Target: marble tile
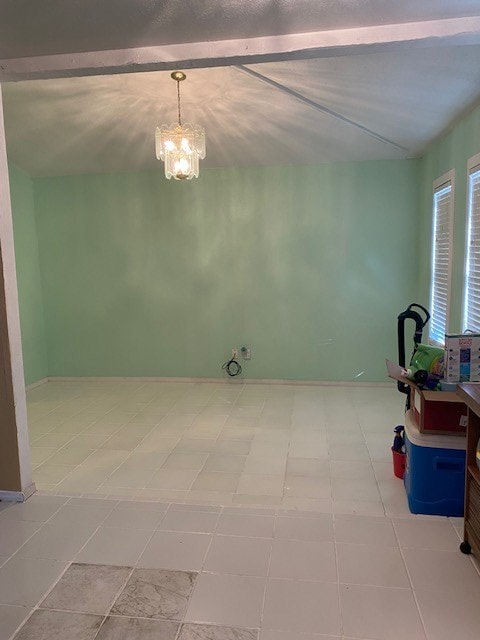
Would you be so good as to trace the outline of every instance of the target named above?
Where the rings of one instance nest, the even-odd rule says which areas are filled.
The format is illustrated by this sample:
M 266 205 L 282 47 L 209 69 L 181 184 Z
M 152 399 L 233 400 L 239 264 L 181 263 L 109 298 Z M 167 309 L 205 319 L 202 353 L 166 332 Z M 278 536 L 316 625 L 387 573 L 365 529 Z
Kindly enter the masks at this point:
M 131 572 L 131 568 L 100 565 L 72 564 L 65 573 L 49 595 L 41 604 L 41 608 L 99 614 L 107 614 L 119 590 L 123 586 Z
M 9 640 L 9 639 L 17 628 L 30 613 L 30 609 L 22 606 L 6 605 L 0 605 L 0 640 Z
M 258 630 L 244 629 L 230 627 L 196 624 L 183 624 L 177 640 L 258 640 Z
M 178 623 L 160 620 L 152 620 L 131 618 L 115 617 L 108 617 L 102 626 L 95 640 L 176 640 L 178 629 Z
M 60 611 L 36 610 L 15 637 L 15 640 L 67 640 L 93 640 L 103 620 L 102 616 L 78 613 L 69 613 Z
M 178 621 L 183 619 L 196 578 L 197 574 L 193 572 L 173 571 L 154 569 L 135 569 L 122 592 L 116 601 L 111 612 L 114 615 L 172 620 Z

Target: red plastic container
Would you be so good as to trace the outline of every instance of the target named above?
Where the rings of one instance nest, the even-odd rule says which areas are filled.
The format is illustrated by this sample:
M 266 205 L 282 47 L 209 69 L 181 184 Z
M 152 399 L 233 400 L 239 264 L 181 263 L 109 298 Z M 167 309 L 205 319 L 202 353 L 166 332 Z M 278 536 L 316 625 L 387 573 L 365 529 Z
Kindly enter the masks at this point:
M 393 463 L 394 475 L 402 480 L 404 476 L 405 468 L 406 454 L 402 452 L 394 451 L 393 447 L 391 448 L 393 459 Z

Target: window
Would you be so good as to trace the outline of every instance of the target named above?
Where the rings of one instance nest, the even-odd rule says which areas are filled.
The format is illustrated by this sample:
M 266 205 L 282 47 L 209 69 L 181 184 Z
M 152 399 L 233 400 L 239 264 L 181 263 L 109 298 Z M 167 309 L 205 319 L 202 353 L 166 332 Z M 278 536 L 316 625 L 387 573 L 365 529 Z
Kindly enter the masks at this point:
M 467 212 L 467 229 L 465 275 L 462 331 L 470 330 L 480 333 L 480 153 L 468 161 Z
M 433 227 L 432 250 L 432 267 L 430 305 L 431 317 L 429 333 L 429 339 L 431 343 L 444 346 L 445 334 L 448 330 L 448 325 L 451 281 L 454 196 L 454 170 L 444 175 L 434 182 L 433 189 Z

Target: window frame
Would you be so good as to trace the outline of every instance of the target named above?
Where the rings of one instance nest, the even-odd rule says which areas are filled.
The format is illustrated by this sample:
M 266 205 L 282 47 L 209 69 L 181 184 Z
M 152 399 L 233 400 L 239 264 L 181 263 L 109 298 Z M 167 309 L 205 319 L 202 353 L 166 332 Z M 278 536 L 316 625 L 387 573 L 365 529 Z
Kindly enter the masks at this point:
M 434 318 L 434 288 L 436 269 L 435 270 L 436 254 L 436 245 L 435 241 L 436 233 L 436 206 L 435 195 L 450 185 L 450 198 L 448 214 L 449 229 L 448 248 L 447 285 L 445 321 L 445 333 L 448 333 L 449 328 L 452 282 L 453 260 L 454 219 L 455 203 L 455 170 L 452 169 L 438 177 L 433 183 L 432 196 L 432 219 L 430 277 L 430 294 L 429 296 L 431 320 Z M 437 346 L 445 347 L 445 340 L 438 340 L 431 335 L 431 329 L 433 325 L 432 320 L 429 326 L 428 340 L 429 344 Z
M 467 164 L 466 198 L 466 218 L 465 241 L 464 279 L 463 284 L 462 317 L 462 332 L 472 328 L 467 326 L 467 297 L 469 292 L 468 281 L 470 250 L 470 225 L 471 211 L 470 188 L 470 179 L 473 174 L 480 172 L 480 152 L 468 159 Z M 476 331 L 480 331 L 480 326 Z

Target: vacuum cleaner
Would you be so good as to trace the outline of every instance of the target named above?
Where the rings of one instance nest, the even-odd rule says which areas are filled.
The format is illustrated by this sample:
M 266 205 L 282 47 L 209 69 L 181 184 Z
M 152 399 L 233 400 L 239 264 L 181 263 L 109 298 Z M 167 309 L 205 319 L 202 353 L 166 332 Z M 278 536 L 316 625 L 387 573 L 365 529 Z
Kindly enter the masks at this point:
M 405 351 L 405 322 L 408 320 L 413 320 L 415 324 L 415 330 L 413 338 L 414 344 L 413 354 L 422 340 L 422 333 L 425 326 L 430 318 L 429 312 L 421 305 L 413 303 L 408 306 L 406 310 L 399 314 L 397 318 L 398 322 L 397 328 L 399 365 L 406 368 Z M 397 387 L 400 392 L 407 395 L 406 406 L 407 411 L 410 407 L 410 386 L 407 384 L 398 380 Z

